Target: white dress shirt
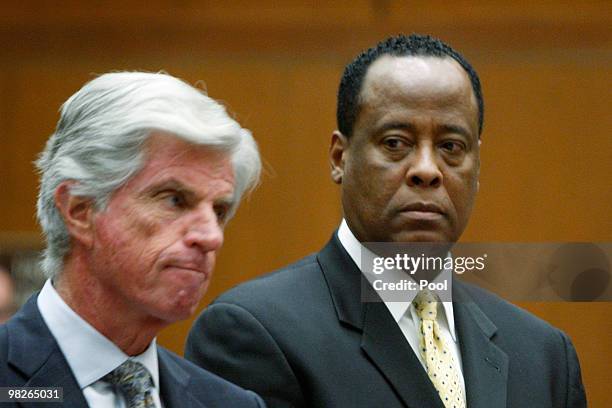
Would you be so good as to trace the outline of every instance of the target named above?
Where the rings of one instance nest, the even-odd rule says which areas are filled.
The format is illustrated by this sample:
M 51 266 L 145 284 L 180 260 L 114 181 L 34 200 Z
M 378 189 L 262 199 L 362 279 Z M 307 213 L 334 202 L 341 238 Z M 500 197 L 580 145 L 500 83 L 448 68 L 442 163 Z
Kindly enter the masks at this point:
M 71 369 L 81 389 L 88 404 L 92 408 L 126 408 L 126 401 L 122 394 L 117 392 L 110 384 L 99 380 L 120 365 L 129 358 L 144 365 L 152 376 L 154 387 L 152 394 L 156 407 L 163 407 L 159 394 L 159 375 L 157 351 L 155 338 L 143 353 L 137 356 L 130 357 L 78 315 L 65 303 L 53 286 L 50 280 L 47 280 L 37 299 L 37 305 L 43 319 L 57 342 Z
M 426 365 L 419 351 L 419 337 L 418 333 L 421 321 L 412 302 L 417 293 L 414 291 L 406 291 L 406 299 L 403 301 L 385 301 L 384 303 L 401 330 L 404 336 L 426 371 Z M 462 369 L 462 363 L 458 341 L 455 329 L 453 306 L 453 302 L 440 302 L 438 305 L 437 320 L 443 340 L 450 350 L 459 368 L 459 379 L 465 395 L 465 384 Z M 348 253 L 359 269 L 363 272 L 361 265 L 361 251 L 368 251 L 356 238 L 349 228 L 344 218 L 338 231 L 338 237 L 342 245 Z M 444 271 L 447 273 L 453 273 L 450 271 Z M 385 298 L 381 293 L 381 298 Z M 440 278 L 438 277 L 434 282 Z

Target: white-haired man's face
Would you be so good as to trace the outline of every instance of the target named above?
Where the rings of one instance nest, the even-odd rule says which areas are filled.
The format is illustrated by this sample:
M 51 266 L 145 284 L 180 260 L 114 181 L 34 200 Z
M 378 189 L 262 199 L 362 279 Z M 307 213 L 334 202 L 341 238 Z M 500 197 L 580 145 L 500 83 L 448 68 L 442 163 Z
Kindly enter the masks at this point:
M 93 229 L 87 263 L 90 277 L 112 303 L 108 310 L 127 310 L 138 318 L 152 318 L 168 323 L 186 318 L 194 312 L 210 282 L 217 253 L 223 242 L 223 230 L 227 214 L 232 204 L 234 188 L 234 177 L 230 158 L 227 154 L 191 144 L 169 135 L 155 134 L 147 142 L 144 168 L 122 187 L 112 195 L 106 209 L 93 215 Z

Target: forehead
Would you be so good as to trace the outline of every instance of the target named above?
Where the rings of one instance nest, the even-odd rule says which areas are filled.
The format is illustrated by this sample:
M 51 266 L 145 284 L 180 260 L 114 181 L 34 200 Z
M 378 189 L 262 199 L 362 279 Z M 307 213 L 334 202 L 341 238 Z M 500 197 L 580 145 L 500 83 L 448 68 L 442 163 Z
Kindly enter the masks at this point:
M 476 108 L 476 101 L 468 75 L 460 64 L 450 57 L 420 56 L 400 56 L 384 55 L 376 60 L 369 68 L 365 76 L 360 97 L 362 104 L 375 103 L 381 98 L 408 96 L 415 99 L 428 99 L 435 98 L 441 101 L 448 99 L 453 102 L 459 99 L 470 101 Z
M 220 160 L 227 158 L 229 161 L 229 154 L 223 151 L 214 149 L 208 146 L 194 144 L 172 134 L 158 131 L 153 131 L 144 144 L 145 162 L 168 160 L 167 161 L 179 163 L 186 160 L 197 162 L 199 158 L 207 156 Z
M 234 176 L 230 153 L 213 149 L 207 146 L 196 145 L 169 134 L 158 132 L 152 134 L 145 143 L 144 150 L 144 164 L 142 170 L 127 184 L 151 184 L 162 178 L 180 178 L 180 181 L 192 184 L 196 186 L 208 183 L 212 181 L 221 181 L 234 185 Z

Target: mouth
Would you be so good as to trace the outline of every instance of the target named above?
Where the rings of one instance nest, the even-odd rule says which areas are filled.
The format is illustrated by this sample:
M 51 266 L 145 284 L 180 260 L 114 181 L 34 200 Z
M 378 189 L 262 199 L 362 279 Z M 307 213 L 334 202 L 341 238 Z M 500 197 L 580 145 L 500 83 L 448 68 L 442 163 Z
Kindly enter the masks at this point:
M 432 203 L 416 202 L 418 203 L 412 203 L 405 206 L 400 210 L 400 214 L 412 219 L 423 221 L 434 221 L 443 218 L 445 214 L 441 207 L 436 204 Z
M 195 274 L 204 275 L 205 278 L 207 278 L 209 274 L 207 270 L 200 265 L 190 264 L 170 264 L 166 266 L 166 268 L 182 270 L 183 271 L 190 272 Z

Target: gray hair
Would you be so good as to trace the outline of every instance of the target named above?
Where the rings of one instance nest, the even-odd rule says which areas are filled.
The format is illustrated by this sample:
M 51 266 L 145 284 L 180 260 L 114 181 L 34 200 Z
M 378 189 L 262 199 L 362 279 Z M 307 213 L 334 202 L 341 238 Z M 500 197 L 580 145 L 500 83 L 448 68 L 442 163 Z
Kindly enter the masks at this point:
M 37 216 L 46 238 L 47 244 L 41 265 L 46 276 L 54 278 L 62 271 L 64 257 L 70 252 L 70 237 L 61 215 L 55 205 L 54 194 L 61 182 L 68 180 L 76 181 L 70 190 L 72 194 L 92 198 L 98 210 L 103 210 L 113 192 L 123 185 L 144 166 L 143 153 L 144 143 L 153 131 L 165 132 L 191 143 L 227 152 L 231 158 L 235 179 L 235 189 L 230 217 L 234 213 L 243 194 L 257 186 L 261 170 L 261 161 L 256 143 L 251 134 L 228 115 L 224 107 L 201 91 L 174 77 L 163 73 L 119 72 L 101 75 L 86 84 L 63 104 L 57 128 L 48 141 L 36 164 L 41 174 L 40 189 L 37 204 Z

